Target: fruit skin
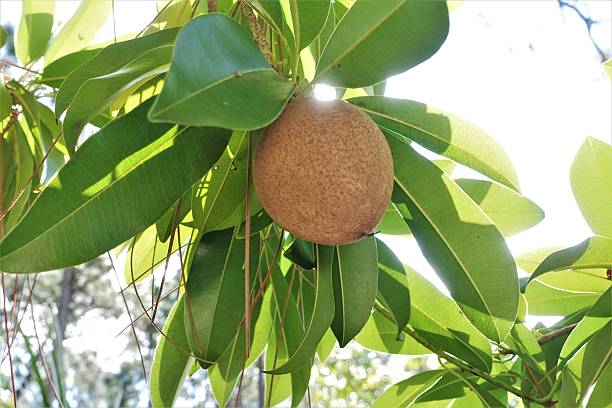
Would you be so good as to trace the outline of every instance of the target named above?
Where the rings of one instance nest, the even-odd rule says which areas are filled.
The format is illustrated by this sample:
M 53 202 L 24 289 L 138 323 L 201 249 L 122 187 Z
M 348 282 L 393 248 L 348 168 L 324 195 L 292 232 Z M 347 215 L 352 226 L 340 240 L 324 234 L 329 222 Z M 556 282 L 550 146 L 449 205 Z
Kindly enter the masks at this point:
M 359 239 L 371 233 L 384 214 L 391 196 L 393 185 L 393 164 L 390 149 L 383 134 L 369 116 L 356 107 L 342 100 L 320 101 L 310 96 L 290 103 L 278 119 L 266 128 L 256 148 L 254 164 L 254 179 L 257 192 L 263 206 L 273 220 L 297 237 L 312 242 L 330 245 L 345 244 Z

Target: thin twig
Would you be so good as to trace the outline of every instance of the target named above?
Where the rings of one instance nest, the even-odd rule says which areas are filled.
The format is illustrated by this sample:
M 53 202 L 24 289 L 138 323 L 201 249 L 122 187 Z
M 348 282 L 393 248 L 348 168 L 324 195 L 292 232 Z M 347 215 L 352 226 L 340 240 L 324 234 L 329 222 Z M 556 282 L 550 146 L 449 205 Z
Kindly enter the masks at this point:
M 572 332 L 576 327 L 577 323 L 576 324 L 572 324 L 554 331 L 547 334 L 541 337 L 537 340 L 538 344 L 542 345 L 551 341 L 558 337 L 559 337 Z

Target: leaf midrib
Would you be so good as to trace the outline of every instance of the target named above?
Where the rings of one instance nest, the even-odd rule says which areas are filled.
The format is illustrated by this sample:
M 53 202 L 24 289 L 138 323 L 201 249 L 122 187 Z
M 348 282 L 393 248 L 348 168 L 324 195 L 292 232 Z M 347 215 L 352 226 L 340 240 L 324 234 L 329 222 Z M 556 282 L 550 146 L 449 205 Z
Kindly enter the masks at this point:
M 466 267 L 456 253 L 439 229 L 424 210 L 416 201 L 397 177 L 394 177 L 397 184 L 417 208 L 432 227 L 434 231 L 443 242 L 449 250 L 474 288 L 487 312 L 498 336 L 501 340 L 501 336 L 497 327 L 493 320 L 493 315 L 488 304 L 484 300 L 479 288 L 475 284 L 472 278 L 467 271 Z
M 73 210 L 68 213 L 51 227 L 33 239 L 27 242 L 11 252 L 3 253 L 0 259 L 6 259 L 9 255 L 14 255 L 25 249 L 40 239 L 46 237 L 46 235 L 64 223 L 69 218 L 85 207 L 94 202 L 109 189 L 132 174 L 149 161 L 150 157 L 157 155 L 167 145 L 166 149 L 172 147 L 169 143 L 185 131 L 190 127 L 186 127 L 176 132 L 177 133 L 162 143 L 158 148 L 154 149 L 144 157 L 139 160 L 137 164 L 127 171 L 120 177 L 112 180 L 108 185 L 101 190 L 95 195 L 89 198 L 84 202 Z M 170 127 L 164 134 L 171 131 L 174 128 Z

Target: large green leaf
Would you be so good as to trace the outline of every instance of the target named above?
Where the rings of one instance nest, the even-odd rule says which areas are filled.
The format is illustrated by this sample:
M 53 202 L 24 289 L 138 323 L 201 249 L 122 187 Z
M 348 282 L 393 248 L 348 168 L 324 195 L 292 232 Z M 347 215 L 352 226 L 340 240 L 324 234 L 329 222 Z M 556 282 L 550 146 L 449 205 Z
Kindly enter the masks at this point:
M 344 347 L 361 329 L 369 318 L 377 292 L 378 273 L 377 262 L 377 245 L 374 237 L 368 237 L 350 244 L 336 246 L 336 254 L 333 269 L 333 277 L 335 312 L 331 327 L 339 343 L 340 347 Z
M 70 19 L 55 36 L 45 55 L 45 63 L 46 65 L 63 56 L 83 49 L 88 47 L 100 29 L 105 23 L 111 11 L 113 2 L 93 0 L 83 0 L 74 14 Z
M 571 270 L 580 270 L 598 268 L 608 268 L 612 267 L 612 238 L 608 238 L 600 236 L 594 236 L 575 246 L 558 251 L 546 257 L 530 276 L 529 282 L 548 272 Z
M 85 63 L 96 55 L 101 49 L 90 49 L 88 50 L 83 50 L 63 56 L 45 67 L 38 81 L 54 88 L 59 88 L 70 73 Z
M 229 139 L 229 131 L 211 128 L 185 128 L 178 130 L 170 125 L 153 124 L 147 121 L 146 113 L 150 106 L 148 102 L 128 114 L 114 121 L 89 138 L 75 155 L 41 193 L 19 224 L 0 243 L 0 269 L 7 272 L 37 272 L 75 265 L 93 258 L 113 248 L 154 223 L 181 194 L 207 171 L 220 156 Z
M 91 56 L 87 60 L 83 53 L 92 51 L 82 51 L 77 54 L 71 54 L 70 57 L 76 59 L 85 59 L 84 63 L 73 70 L 63 82 L 58 92 L 55 105 L 55 111 L 58 116 L 69 107 L 83 84 L 92 78 L 103 77 L 119 70 L 141 55 L 152 49 L 173 44 L 179 31 L 175 29 L 169 29 L 149 35 L 131 40 L 112 44 Z M 63 66 L 56 66 L 67 57 L 45 68 L 54 72 Z
M 40 57 L 44 54 L 51 35 L 53 24 L 53 16 L 55 9 L 55 0 L 22 0 L 22 16 L 16 36 L 15 41 L 15 49 L 19 62 L 24 65 Z
M 603 372 L 597 381 L 592 393 L 589 398 L 587 408 L 598 408 L 607 406 L 611 403 L 612 397 L 612 392 L 609 390 L 612 390 L 612 364 L 608 363 L 605 368 Z
M 334 304 L 332 278 L 332 264 L 334 256 L 334 247 L 316 245 L 315 250 L 317 262 L 317 270 L 315 288 L 315 297 L 311 320 L 307 323 L 304 336 L 298 348 L 289 358 L 284 364 L 277 368 L 268 372 L 270 374 L 284 374 L 295 371 L 304 365 L 315 353 L 318 343 L 325 334 L 333 319 L 334 315 Z
M 233 132 L 232 137 L 223 155 L 197 186 L 193 189 L 192 206 L 194 221 L 200 231 L 208 232 L 233 226 L 244 220 L 245 216 L 245 205 L 248 159 L 248 133 L 243 131 Z M 251 198 L 251 213 L 254 214 L 261 209 L 258 199 L 252 193 Z
M 367 96 L 350 99 L 349 102 L 359 107 L 369 114 L 378 125 L 402 135 L 424 147 L 436 153 L 447 157 L 459 163 L 469 167 L 517 191 L 519 190 L 519 183 L 513 165 L 501 146 L 481 129 L 463 120 L 456 116 L 415 101 L 376 96 Z
M 294 37 L 296 49 L 300 50 L 308 46 L 317 36 L 325 25 L 329 12 L 331 0 L 289 0 Z
M 455 181 L 479 206 L 489 217 L 504 236 L 508 237 L 532 227 L 542 221 L 544 217 L 544 212 L 535 203 L 511 189 L 501 185 L 488 181 L 472 179 L 456 179 Z
M 249 35 L 234 21 L 227 16 L 215 13 L 198 17 L 185 26 L 178 37 L 170 70 L 167 75 L 163 90 L 149 113 L 149 119 L 158 122 L 169 122 L 205 126 L 216 126 L 244 130 L 257 129 L 263 127 L 275 119 L 281 112 L 294 90 L 294 84 L 279 75 L 267 62 Z
M 379 240 L 376 240 L 378 257 L 378 297 L 385 308 L 391 312 L 397 326 L 397 334 L 401 333 L 402 329 L 408 324 L 411 306 L 409 286 L 405 268 L 396 256 L 386 244 Z
M 193 259 L 186 285 L 187 303 L 185 314 L 185 324 L 190 347 L 193 353 L 205 363 L 215 362 L 231 344 L 244 317 L 244 305 L 245 281 L 244 277 L 245 245 L 244 240 L 238 240 L 235 235 L 236 228 L 230 228 L 203 235 Z M 259 253 L 259 240 L 257 235 L 250 238 L 250 248 L 251 268 L 250 273 L 251 283 L 255 278 Z
M 150 383 L 151 403 L 153 408 L 162 407 L 171 407 L 180 390 L 181 384 L 186 373 L 189 368 L 189 362 L 190 358 L 189 347 L 186 336 L 183 316 L 184 310 L 184 298 L 182 295 L 174 305 L 164 325 L 163 330 L 165 336 L 161 336 L 156 348 L 150 373 Z
M 562 316 L 577 312 L 583 309 L 588 308 L 601 296 L 602 293 L 586 291 L 574 291 L 567 289 L 558 289 L 536 280 L 530 283 L 525 292 L 525 296 L 528 306 L 529 315 Z
M 402 334 L 398 337 L 397 326 L 378 311 L 374 311 L 363 328 L 355 338 L 355 341 L 368 349 L 385 353 L 395 354 L 418 355 L 431 354 L 432 352 L 423 346 L 411 337 Z
M 563 365 L 597 332 L 603 328 L 612 319 L 611 315 L 612 303 L 612 290 L 610 287 L 597 301 L 589 310 L 585 316 L 571 333 L 565 342 L 559 356 L 559 364 Z
M 594 233 L 612 238 L 612 145 L 594 138 L 588 137 L 578 152 L 571 168 L 570 179 L 575 198 L 586 221 Z
M 316 70 L 316 79 L 334 86 L 350 88 L 357 88 L 378 83 L 393 75 L 398 74 L 415 66 L 429 58 L 440 48 L 448 33 L 449 23 L 446 3 L 441 1 L 389 0 L 380 0 L 376 1 L 358 0 L 342 18 L 325 47 L 323 51 Z
M 106 107 L 123 92 L 140 83 L 167 71 L 172 53 L 172 45 L 164 45 L 150 50 L 138 56 L 127 64 L 116 71 L 105 75 L 89 79 L 82 84 L 67 109 L 63 127 L 66 145 L 72 153 L 76 146 L 78 138 L 85 125 L 90 122 Z
M 384 392 L 372 405 L 373 408 L 387 408 L 391 407 L 398 408 L 407 407 L 413 403 L 419 396 L 435 384 L 442 376 L 446 372 L 443 370 L 432 370 L 419 373 L 388 388 Z
M 597 381 L 607 365 L 608 365 L 612 356 L 612 321 L 608 321 L 606 325 L 589 340 L 584 349 L 584 357 L 582 361 L 580 380 L 580 391 L 581 397 L 578 405 L 582 407 L 582 401 L 584 401 L 591 386 Z
M 409 324 L 415 329 L 418 334 L 433 344 L 478 368 L 483 371 L 490 372 L 492 363 L 491 352 L 488 340 L 469 322 L 453 300 L 444 295 L 430 282 L 412 269 L 405 267 L 408 274 L 408 280 L 411 290 L 411 308 Z
M 395 171 L 395 186 L 392 198 L 416 238 L 423 253 L 447 286 L 456 302 L 473 324 L 489 338 L 500 343 L 510 331 L 516 317 L 519 300 L 518 282 L 515 263 L 502 236 L 483 211 L 440 169 L 413 150 L 407 143 L 389 134 L 387 138 L 392 151 Z
M 127 285 L 141 281 L 152 274 L 157 266 L 158 266 L 167 258 L 170 247 L 170 239 L 163 243 L 159 239 L 154 224 L 141 233 L 129 247 L 125 261 L 124 272 L 124 280 Z M 188 244 L 193 229 L 180 225 L 176 228 L 180 230 L 181 240 L 180 244 L 184 247 Z M 171 254 L 180 249 L 178 237 L 175 235 L 170 253 Z
M 383 217 L 375 229 L 377 231 L 383 234 L 392 235 L 398 235 L 411 236 L 412 234 L 409 229 L 406 223 L 397 209 L 394 203 L 390 202 L 388 207 Z

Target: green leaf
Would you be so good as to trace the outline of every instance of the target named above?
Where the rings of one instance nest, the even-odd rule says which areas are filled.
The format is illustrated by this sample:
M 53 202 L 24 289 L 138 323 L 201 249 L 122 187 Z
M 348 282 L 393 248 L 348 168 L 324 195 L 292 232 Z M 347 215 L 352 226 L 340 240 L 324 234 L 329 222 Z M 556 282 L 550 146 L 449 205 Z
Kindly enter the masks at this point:
M 481 129 L 456 116 L 436 109 L 419 102 L 378 96 L 352 98 L 349 102 L 361 108 L 380 126 L 402 135 L 428 149 L 473 169 L 519 192 L 519 182 L 513 166 L 510 160 L 499 144 Z
M 51 35 L 53 24 L 53 16 L 55 9 L 55 0 L 22 0 L 22 15 L 15 41 L 15 50 L 19 61 L 23 66 L 40 57 L 44 54 Z
M 407 0 L 380 0 L 375 2 L 364 0 L 358 0 L 345 14 L 323 50 L 316 72 L 316 79 L 334 86 L 350 88 L 357 88 L 376 84 L 393 75 L 406 71 L 431 57 L 441 46 L 447 37 L 449 24 L 446 2 L 439 2 Z
M 154 225 L 148 228 L 136 238 L 136 239 L 129 247 L 125 261 L 124 272 L 124 280 L 127 285 L 140 282 L 153 273 L 156 267 L 166 260 L 170 244 L 170 239 L 163 243 L 158 239 L 157 232 Z M 189 242 L 193 229 L 180 225 L 176 229 L 180 229 L 181 241 L 181 246 L 186 246 Z M 175 236 L 170 253 L 171 254 L 179 250 L 179 241 L 177 236 Z
M 608 268 L 612 267 L 612 239 L 599 236 L 594 236 L 575 246 L 558 251 L 546 257 L 530 276 L 528 284 L 543 274 L 550 272 L 568 270 L 575 270 L 599 268 Z
M 170 125 L 152 124 L 146 120 L 146 113 L 151 104 L 145 103 L 137 109 L 111 123 L 89 138 L 81 147 L 73 159 L 68 162 L 42 192 L 21 221 L 0 243 L 0 269 L 9 272 L 37 272 L 75 265 L 93 258 L 125 241 L 154 223 L 181 194 L 207 171 L 221 154 L 229 139 L 229 131 L 211 128 L 187 128 L 178 130 Z
M 245 245 L 243 240 L 238 240 L 235 236 L 235 227 L 203 235 L 193 259 L 186 285 L 186 291 L 190 304 L 190 310 L 186 308 L 185 319 L 187 335 L 192 352 L 205 363 L 215 362 L 231 344 L 244 316 L 244 296 L 245 290 L 244 267 Z M 255 279 L 259 253 L 259 236 L 253 236 L 250 242 L 251 269 L 250 274 L 251 282 Z
M 316 278 L 314 307 L 311 320 L 306 327 L 304 337 L 298 348 L 282 366 L 267 372 L 270 374 L 284 374 L 295 371 L 304 365 L 313 355 L 319 342 L 326 332 L 334 317 L 334 304 L 332 278 L 332 263 L 334 256 L 334 248 L 320 245 L 316 245 L 315 250 L 317 261 L 317 271 Z
M 335 307 L 335 314 L 331 326 L 333 332 L 338 340 L 340 347 L 344 347 L 358 333 L 368 320 L 376 297 L 378 277 L 377 258 L 377 245 L 374 237 L 367 237 L 350 244 L 336 246 L 336 253 L 333 266 L 333 280 Z
M 88 50 L 83 50 L 63 56 L 45 67 L 39 80 L 37 81 L 54 88 L 59 88 L 63 83 L 70 73 L 85 63 L 99 53 L 101 49 L 90 49 Z
M 192 189 L 190 188 L 180 197 L 180 206 L 177 213 L 177 205 L 179 205 L 178 201 L 168 209 L 164 215 L 157 221 L 155 226 L 157 233 L 160 242 L 166 242 L 174 230 L 176 221 L 177 226 L 187 215 L 191 209 L 191 201 Z
M 295 238 L 294 242 L 291 245 L 284 253 L 283 256 L 288 259 L 295 264 L 306 270 L 310 270 L 316 268 L 316 261 L 314 251 L 314 245 L 310 242 Z
M 327 330 L 325 334 L 322 338 L 317 347 L 317 351 L 316 352 L 318 356 L 319 361 L 322 365 L 325 361 L 329 356 L 335 347 L 336 343 L 336 338 L 331 330 Z
M 417 240 L 423 253 L 447 286 L 454 299 L 471 322 L 490 339 L 501 343 L 509 332 L 516 317 L 519 300 L 518 282 L 515 263 L 502 236 L 486 215 L 452 180 L 437 167 L 414 151 L 407 143 L 393 136 L 386 135 L 392 151 L 395 171 L 395 186 L 392 199 L 396 204 Z
M 612 145 L 591 137 L 588 137 L 578 152 L 571 167 L 570 178 L 573 192 L 579 207 L 586 221 L 594 233 L 612 238 Z
M 591 338 L 594 334 L 602 329 L 606 324 L 612 320 L 610 314 L 612 302 L 612 287 L 608 289 L 589 310 L 584 318 L 580 321 L 576 327 L 571 333 L 565 342 L 559 356 L 559 365 L 563 365 Z
M 299 306 L 290 290 L 299 286 L 295 268 L 290 278 L 288 282 L 282 274 L 277 264 L 272 270 L 271 275 L 273 295 L 273 302 L 275 306 L 276 338 L 279 343 L 279 351 L 268 349 L 270 354 L 274 353 L 274 360 L 266 366 L 267 371 L 286 364 L 290 357 L 294 355 L 300 348 L 305 333 L 300 314 Z M 314 349 L 306 364 L 291 373 L 291 387 L 292 407 L 297 406 L 305 394 L 307 390 L 314 352 Z M 273 256 L 271 245 L 266 248 L 269 256 Z
M 215 126 L 241 130 L 248 130 L 261 128 L 273 121 L 282 111 L 294 89 L 294 84 L 277 74 L 264 58 L 256 45 L 243 28 L 227 16 L 215 13 L 198 17 L 187 24 L 181 32 L 177 40 L 173 60 L 162 92 L 148 115 L 150 119 L 157 122 L 171 122 L 196 125 Z M 217 46 L 224 43 L 223 49 Z
M 393 407 L 398 408 L 407 407 L 413 403 L 419 396 L 440 380 L 445 371 L 443 370 L 432 370 L 419 373 L 388 388 L 384 392 L 372 405 L 373 408 L 386 408 Z
M 331 0 L 289 0 L 296 49 L 300 50 L 308 46 L 317 36 L 323 28 L 328 16 L 331 4 Z
M 123 92 L 140 83 L 167 71 L 172 53 L 172 45 L 164 45 L 150 50 L 139 56 L 115 72 L 89 79 L 82 84 L 66 111 L 63 126 L 65 143 L 70 152 L 74 152 L 78 138 L 87 123 L 91 122 L 98 114 Z
M 198 185 L 193 189 L 192 204 L 192 209 L 195 223 L 201 231 L 208 232 L 237 225 L 245 219 L 245 205 L 248 158 L 248 133 L 243 131 L 233 132 L 232 137 L 223 155 Z M 251 211 L 254 215 L 261 207 L 254 193 L 251 197 Z
M 610 404 L 611 400 L 612 378 L 612 364 L 608 363 L 605 368 L 598 380 L 589 399 L 587 404 L 587 408 L 597 408 L 604 407 Z
M 265 211 L 261 210 L 256 214 L 251 217 L 250 222 L 250 231 L 251 235 L 258 233 L 266 227 L 270 225 L 273 221 Z M 237 238 L 241 239 L 245 238 L 246 234 L 246 222 L 243 222 L 240 226 L 239 230 L 237 233 Z
M 397 326 L 378 311 L 374 311 L 363 328 L 355 338 L 355 341 L 364 347 L 371 350 L 392 354 L 419 355 L 431 354 L 431 351 L 423 346 L 411 337 L 402 334 L 398 337 Z
M 397 332 L 398 336 L 409 321 L 411 304 L 409 287 L 405 268 L 399 260 L 387 245 L 381 241 L 376 239 L 378 258 L 378 297 L 385 308 L 390 311 L 394 318 L 397 328 Z
M 525 296 L 527 301 L 529 314 L 538 316 L 541 315 L 564 316 L 590 307 L 600 297 L 601 293 L 574 291 L 554 288 L 543 283 L 537 279 L 529 284 L 525 292 Z
M 9 37 L 8 32 L 3 28 L 5 27 L 0 26 L 0 48 L 4 47 Z
M 176 27 L 181 27 L 189 21 L 192 15 L 192 5 L 190 0 L 175 0 L 166 3 L 167 7 L 165 7 L 159 12 L 151 23 L 146 28 L 143 33 L 145 36 L 154 32 Z
M 59 89 L 56 100 L 55 109 L 56 115 L 58 116 L 69 107 L 82 86 L 90 79 L 103 77 L 116 72 L 127 65 L 141 55 L 152 49 L 173 44 L 179 31 L 176 29 L 170 29 L 146 36 L 113 44 L 101 50 L 69 74 Z M 55 68 L 56 64 L 61 64 L 59 59 L 57 62 L 48 66 L 47 69 Z
M 104 24 L 112 9 L 112 2 L 93 0 L 83 0 L 74 14 L 70 19 L 55 36 L 45 55 L 45 65 L 48 65 L 55 60 L 65 55 L 81 50 L 90 46 L 93 39 Z
M 544 212 L 535 203 L 511 189 L 501 185 L 488 181 L 472 179 L 456 179 L 455 181 L 481 208 L 489 217 L 504 236 L 508 237 L 520 232 L 528 229 L 536 225 L 544 219 Z
M 609 58 L 603 65 L 604 71 L 605 71 L 609 78 L 610 79 L 612 80 L 612 58 Z
M 412 269 L 406 267 L 411 291 L 411 307 L 409 324 L 415 329 L 418 334 L 433 344 L 463 360 L 485 372 L 490 372 L 492 364 L 491 350 L 488 340 L 468 321 L 455 302 L 443 294 L 430 282 Z
M 164 325 L 163 330 L 164 336 L 160 336 L 159 342 L 156 347 L 150 374 L 150 383 L 151 403 L 153 408 L 162 407 L 168 407 L 172 406 L 180 390 L 181 384 L 186 373 L 190 366 L 189 362 L 190 358 L 189 349 L 185 332 L 183 315 L 184 307 L 184 298 L 182 295 L 174 305 Z
M 510 336 L 505 340 L 508 344 L 517 355 L 521 357 L 526 364 L 535 369 L 544 373 L 546 369 L 544 362 L 544 356 L 541 348 L 534 335 L 524 323 L 518 323 L 513 326 Z
M 412 234 L 409 229 L 406 223 L 394 204 L 391 202 L 388 207 L 383 217 L 380 222 L 374 230 L 378 231 L 383 234 L 392 235 L 396 235 L 411 236 Z
M 608 321 L 606 325 L 589 340 L 585 347 L 584 356 L 582 363 L 580 379 L 580 393 L 581 397 L 578 405 L 582 407 L 582 401 L 585 400 L 589 388 L 597 381 L 612 357 L 612 321 Z

